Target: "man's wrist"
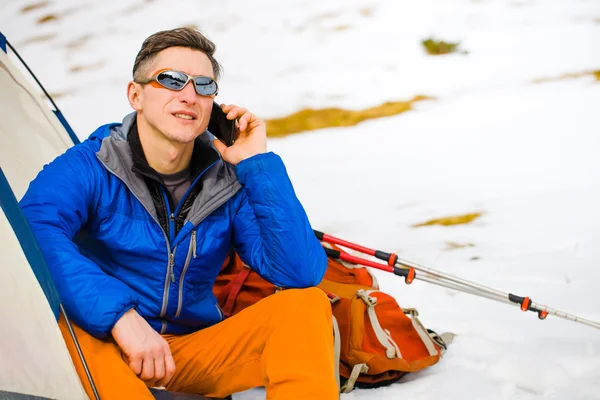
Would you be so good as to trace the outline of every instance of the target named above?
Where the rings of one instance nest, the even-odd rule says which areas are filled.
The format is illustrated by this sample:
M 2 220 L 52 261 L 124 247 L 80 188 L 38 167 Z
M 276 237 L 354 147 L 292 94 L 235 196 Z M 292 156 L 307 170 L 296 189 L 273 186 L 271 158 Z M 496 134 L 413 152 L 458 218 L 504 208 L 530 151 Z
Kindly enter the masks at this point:
M 136 310 L 135 307 L 130 307 L 124 311 L 116 321 L 113 326 L 110 330 L 111 335 L 114 334 L 115 330 L 116 329 L 125 323 L 129 321 L 131 321 L 139 315 Z

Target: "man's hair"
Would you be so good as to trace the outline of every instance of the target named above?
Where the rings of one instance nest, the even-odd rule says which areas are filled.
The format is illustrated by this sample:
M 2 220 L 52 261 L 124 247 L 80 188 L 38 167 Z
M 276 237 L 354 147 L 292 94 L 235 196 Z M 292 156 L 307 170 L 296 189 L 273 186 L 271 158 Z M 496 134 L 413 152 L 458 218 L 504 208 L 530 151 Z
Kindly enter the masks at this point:
M 146 78 L 147 69 L 159 52 L 171 47 L 184 47 L 203 52 L 209 59 L 212 65 L 215 80 L 219 79 L 222 67 L 214 57 L 216 47 L 214 43 L 207 38 L 200 32 L 191 28 L 184 27 L 170 30 L 160 31 L 148 37 L 143 43 L 141 48 L 136 57 L 133 68 L 133 77 L 134 81 Z

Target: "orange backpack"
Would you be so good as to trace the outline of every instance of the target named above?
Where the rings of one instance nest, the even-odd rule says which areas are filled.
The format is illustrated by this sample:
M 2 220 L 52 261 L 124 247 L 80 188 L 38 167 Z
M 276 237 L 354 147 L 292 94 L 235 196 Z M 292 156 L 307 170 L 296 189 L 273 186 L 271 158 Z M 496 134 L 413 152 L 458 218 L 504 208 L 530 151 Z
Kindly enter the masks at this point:
M 426 330 L 418 319 L 416 309 L 402 309 L 393 297 L 380 291 L 376 278 L 367 268 L 329 258 L 328 265 L 324 278 L 319 286 L 328 296 L 332 304 L 336 354 L 338 375 L 342 392 L 348 393 L 355 387 L 376 387 L 391 384 L 409 372 L 416 372 L 437 363 L 445 349 L 445 345 L 441 339 L 431 331 Z M 226 261 L 217 279 L 213 290 L 226 316 L 232 316 L 265 297 L 281 290 L 263 279 L 242 262 L 233 251 Z M 337 250 L 342 250 L 334 246 L 324 244 Z

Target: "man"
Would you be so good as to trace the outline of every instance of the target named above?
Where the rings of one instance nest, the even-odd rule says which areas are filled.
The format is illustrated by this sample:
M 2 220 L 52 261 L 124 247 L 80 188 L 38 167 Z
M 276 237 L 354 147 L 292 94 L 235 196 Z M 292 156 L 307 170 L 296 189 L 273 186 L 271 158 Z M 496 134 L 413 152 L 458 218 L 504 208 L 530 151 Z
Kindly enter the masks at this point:
M 293 190 L 281 159 L 266 149 L 265 123 L 243 108 L 232 105 L 221 106 L 228 119 L 236 121 L 237 140 L 229 148 L 206 132 L 217 87 L 220 67 L 214 57 L 215 45 L 198 32 L 188 28 L 158 32 L 145 40 L 137 56 L 126 95 L 135 112 L 125 117 L 122 124 L 103 125 L 80 145 L 75 146 L 45 167 L 31 184 L 21 203 L 50 269 L 69 317 L 76 323 L 76 332 L 101 399 L 153 399 L 147 387 L 164 386 L 169 390 L 221 397 L 257 386 L 265 386 L 268 399 L 331 399 L 339 397 L 335 377 L 330 303 L 322 292 L 314 286 L 320 282 L 326 267 L 326 257 Z M 212 293 L 212 285 L 231 247 L 259 274 L 284 290 L 267 298 L 226 321 Z M 93 397 L 82 367 L 75 364 L 89 396 Z M 79 357 L 69 341 L 73 361 Z M 66 324 L 61 320 L 60 325 L 66 339 Z

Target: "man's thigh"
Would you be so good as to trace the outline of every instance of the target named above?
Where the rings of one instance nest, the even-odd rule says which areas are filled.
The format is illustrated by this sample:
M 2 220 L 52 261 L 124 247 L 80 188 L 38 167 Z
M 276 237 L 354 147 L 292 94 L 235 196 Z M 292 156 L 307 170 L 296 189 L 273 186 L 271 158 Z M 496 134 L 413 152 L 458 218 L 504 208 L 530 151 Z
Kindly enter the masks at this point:
M 266 369 L 262 362 L 266 346 L 282 347 L 281 343 L 273 345 L 272 334 L 277 328 L 277 342 L 285 341 L 285 346 L 302 339 L 302 321 L 297 321 L 298 309 L 309 309 L 315 306 L 315 314 L 322 314 L 323 325 L 331 324 L 331 317 L 326 315 L 331 309 L 325 294 L 317 288 L 309 289 L 288 289 L 270 296 L 245 309 L 239 313 L 215 325 L 188 335 L 164 335 L 170 345 L 177 370 L 175 376 L 168 385 L 169 390 L 200 393 L 216 397 L 245 390 L 259 386 L 266 386 Z M 288 358 L 291 354 L 281 355 Z

